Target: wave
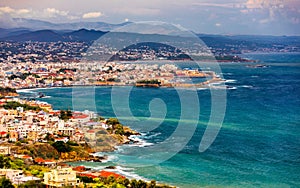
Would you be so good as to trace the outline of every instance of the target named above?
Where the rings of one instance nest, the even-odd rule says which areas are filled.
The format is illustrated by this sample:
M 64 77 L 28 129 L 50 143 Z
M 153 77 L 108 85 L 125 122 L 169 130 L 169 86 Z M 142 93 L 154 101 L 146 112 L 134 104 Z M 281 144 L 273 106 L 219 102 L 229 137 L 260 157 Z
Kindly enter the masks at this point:
M 139 137 L 142 137 L 140 136 L 133 135 L 129 136 L 129 139 L 133 141 L 134 142 L 136 143 L 134 143 L 126 146 L 131 147 L 145 147 L 150 146 L 155 144 L 151 143 L 150 143 L 146 141 Z
M 201 88 L 197 88 L 197 90 L 207 90 L 208 88 L 203 87 Z
M 111 154 L 107 156 L 107 159 L 100 161 L 103 163 L 113 162 L 118 160 L 119 158 L 115 155 L 111 155 Z
M 243 85 L 239 87 L 246 88 L 253 88 L 253 86 L 249 85 Z
M 51 98 L 51 96 L 45 96 L 43 97 L 36 97 L 39 98 Z
M 36 89 L 17 89 L 17 91 L 16 89 L 17 93 L 37 93 L 33 91 L 38 90 Z
M 238 87 L 224 85 L 220 86 L 216 86 L 212 85 L 211 87 L 210 85 L 210 89 L 218 89 L 216 90 L 220 89 L 231 90 L 236 90 L 237 88 Z
M 233 73 L 220 73 L 223 75 L 233 75 Z
M 236 83 L 237 81 L 238 80 L 229 79 L 224 81 L 226 82 L 224 83 Z
M 232 90 L 236 90 L 238 88 L 236 87 L 228 87 L 225 89 Z
M 107 171 L 113 172 L 117 172 L 115 173 L 123 175 L 126 177 L 130 179 L 134 179 L 139 180 L 149 181 L 149 180 L 133 172 L 134 169 L 132 168 L 127 168 L 119 166 L 116 166 L 116 169 L 107 169 Z
M 159 132 L 157 133 L 145 136 L 143 136 L 143 138 L 150 139 L 159 135 L 161 135 L 161 133 Z

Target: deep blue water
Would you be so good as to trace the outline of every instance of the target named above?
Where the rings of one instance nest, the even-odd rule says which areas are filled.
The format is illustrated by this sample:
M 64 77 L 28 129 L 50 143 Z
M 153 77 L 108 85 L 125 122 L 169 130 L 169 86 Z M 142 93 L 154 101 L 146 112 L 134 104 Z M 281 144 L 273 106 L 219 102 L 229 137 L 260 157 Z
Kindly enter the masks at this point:
M 201 110 L 198 124 L 192 138 L 181 151 L 171 158 L 159 164 L 151 166 L 133 168 L 129 166 L 134 163 L 142 163 L 144 159 L 134 155 L 130 156 L 122 155 L 122 151 L 128 146 L 121 147 L 119 151 L 110 154 L 112 160 L 104 164 L 84 163 L 88 166 L 93 166 L 99 169 L 109 165 L 118 165 L 120 170 L 125 174 L 129 174 L 159 181 L 182 187 L 300 187 L 300 87 L 300 54 L 246 54 L 245 57 L 261 60 L 260 64 L 267 64 L 267 68 L 250 68 L 245 65 L 250 63 L 220 63 L 224 78 L 232 82 L 225 83 L 237 89 L 227 90 L 227 107 L 223 125 L 213 144 L 203 153 L 198 152 L 198 148 L 210 114 L 211 94 L 209 90 L 197 90 Z M 165 102 L 167 110 L 166 118 L 158 127 L 146 133 L 142 138 L 148 143 L 160 143 L 170 136 L 176 129 L 181 112 L 180 99 L 179 95 L 175 89 L 167 88 L 156 89 L 152 88 L 133 88 L 129 97 L 130 107 L 134 116 L 141 118 L 150 116 L 149 103 L 153 98 L 159 98 Z M 95 92 L 95 97 L 89 95 L 89 89 L 82 89 L 86 92 L 77 92 L 76 96 L 79 101 L 80 110 L 93 109 L 89 102 L 95 101 L 97 112 L 101 115 L 107 117 L 115 116 L 111 102 L 111 87 L 96 87 Z M 52 104 L 55 109 L 73 108 L 72 101 L 72 88 L 54 88 L 40 91 L 52 97 L 41 99 Z M 122 93 L 124 88 L 115 89 Z M 159 120 L 153 120 L 153 124 L 157 124 Z M 187 94 L 193 91 L 181 91 Z M 123 122 L 128 122 L 125 116 Z M 123 100 L 128 100 L 125 96 Z

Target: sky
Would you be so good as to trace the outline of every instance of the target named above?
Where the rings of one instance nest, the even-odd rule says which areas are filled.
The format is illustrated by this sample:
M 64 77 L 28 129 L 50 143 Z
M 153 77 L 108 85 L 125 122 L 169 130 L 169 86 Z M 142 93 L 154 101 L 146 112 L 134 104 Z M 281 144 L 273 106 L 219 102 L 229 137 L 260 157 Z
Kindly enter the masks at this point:
M 6 22 L 12 20 L 12 18 L 24 18 L 37 19 L 56 23 L 86 21 L 96 21 L 112 23 L 121 23 L 127 21 L 137 22 L 138 21 L 161 21 L 178 25 L 198 33 L 215 34 L 241 34 L 264 35 L 300 35 L 300 0 L 150 0 L 53 0 L 47 1 L 45 0 L 0 0 L 0 22 Z

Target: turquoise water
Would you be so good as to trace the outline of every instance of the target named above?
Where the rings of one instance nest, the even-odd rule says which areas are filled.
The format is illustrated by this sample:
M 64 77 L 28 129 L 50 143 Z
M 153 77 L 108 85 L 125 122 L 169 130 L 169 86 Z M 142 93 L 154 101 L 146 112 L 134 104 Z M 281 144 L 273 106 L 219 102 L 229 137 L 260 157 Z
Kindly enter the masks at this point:
M 129 156 L 123 153 L 127 146 L 123 146 L 119 150 L 110 154 L 110 160 L 103 164 L 89 163 L 83 164 L 100 169 L 110 165 L 117 165 L 120 173 L 137 178 L 155 179 L 159 181 L 182 187 L 300 187 L 300 86 L 300 54 L 247 54 L 246 57 L 261 60 L 260 64 L 267 64 L 268 68 L 248 68 L 245 63 L 222 63 L 221 66 L 224 78 L 232 82 L 225 83 L 233 88 L 227 91 L 227 107 L 223 125 L 215 141 L 205 152 L 199 153 L 198 148 L 210 114 L 211 94 L 208 90 L 197 90 L 201 109 L 198 124 L 193 136 L 181 151 L 169 159 L 153 166 L 132 167 L 132 164 L 146 162 L 144 158 L 139 158 L 139 153 L 133 153 Z M 181 111 L 179 95 L 175 89 L 165 88 L 133 88 L 130 95 L 130 108 L 134 116 L 144 119 L 150 116 L 149 103 L 153 98 L 159 98 L 165 102 L 167 113 L 165 118 L 152 119 L 153 124 L 163 121 L 158 127 L 140 136 L 144 141 L 144 146 L 156 145 L 166 139 L 176 130 Z M 111 87 L 96 87 L 95 92 L 95 97 L 89 96 L 88 92 L 83 93 L 79 92 L 75 95 L 81 100 L 80 110 L 90 109 L 95 110 L 89 103 L 95 100 L 96 109 L 99 114 L 106 117 L 115 116 L 111 102 Z M 72 109 L 72 88 L 54 88 L 45 90 L 30 91 L 37 92 L 41 91 L 51 97 L 40 99 L 53 104 L 54 109 Z M 123 122 L 128 122 L 128 117 L 121 117 Z M 121 93 L 125 89 L 121 87 L 116 89 Z M 143 147 L 143 152 L 148 152 L 147 147 Z M 187 90 L 182 92 L 192 92 Z M 155 156 L 152 160 L 156 160 Z

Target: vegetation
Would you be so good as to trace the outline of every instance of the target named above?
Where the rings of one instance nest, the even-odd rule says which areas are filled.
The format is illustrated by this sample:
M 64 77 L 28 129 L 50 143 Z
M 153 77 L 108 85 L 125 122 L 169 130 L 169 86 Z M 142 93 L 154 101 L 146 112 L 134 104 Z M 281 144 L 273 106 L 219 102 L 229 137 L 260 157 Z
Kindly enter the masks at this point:
M 43 109 L 37 106 L 31 106 L 26 104 L 22 104 L 18 102 L 12 101 L 13 102 L 8 102 L 5 104 L 1 106 L 5 109 L 14 109 L 14 110 L 18 108 L 16 107 L 23 107 L 24 111 L 32 110 L 37 111 L 39 111 Z
M 59 141 L 55 142 L 51 145 L 60 153 L 70 152 L 72 149 L 69 144 L 65 143 L 62 141 Z
M 7 87 L 3 88 L 5 87 L 0 87 L 0 93 L 17 93 L 16 90 L 17 89 Z
M 34 144 L 26 145 L 19 147 L 17 147 L 15 152 L 19 154 L 25 154 L 30 156 L 34 158 L 52 159 L 59 159 L 59 153 L 54 147 L 47 143 L 36 143 Z
M 99 178 L 94 178 L 81 176 L 77 176 L 85 185 L 87 187 L 106 188 L 152 188 L 171 188 L 171 186 L 164 185 L 160 185 L 156 184 L 156 181 L 152 180 L 151 182 L 147 182 L 142 180 L 134 180 L 136 179 L 128 180 L 130 179 L 119 177 L 121 178 L 115 178 L 114 176 L 110 176 L 106 178 L 105 177 Z
M 75 68 L 71 68 L 73 69 L 67 68 L 60 68 L 58 72 L 57 70 L 57 73 L 66 73 L 68 71 L 76 72 L 78 70 Z
M 108 78 L 107 81 L 110 82 L 120 82 L 122 80 L 115 78 Z
M 123 135 L 125 135 L 125 132 L 123 126 L 119 121 L 117 118 L 109 118 L 106 123 L 109 125 L 111 125 L 111 128 L 106 129 L 112 134 Z
M 41 182 L 32 181 L 28 181 L 28 182 L 21 184 L 18 185 L 18 188 L 45 188 L 46 186 Z
M 6 179 L 6 177 L 4 177 L 0 179 L 0 184 L 2 188 L 14 188 L 13 184 L 12 183 L 9 179 Z
M 155 79 L 151 80 L 140 80 L 136 82 L 139 84 L 156 84 L 160 85 L 161 83 L 159 80 Z
M 50 168 L 37 165 L 26 165 L 24 169 L 23 167 L 23 169 L 25 173 L 25 174 L 30 175 L 31 175 L 35 176 L 39 178 L 43 178 L 45 172 L 49 172 L 50 170 Z
M 70 119 L 72 116 L 72 111 L 70 110 L 62 110 L 61 109 L 59 118 L 66 121 Z
M 0 168 L 10 168 L 11 166 L 11 159 L 9 157 L 5 157 L 2 155 L 0 155 Z
M 13 80 L 16 78 L 21 78 L 19 79 L 25 80 L 28 76 L 32 76 L 36 78 L 40 78 L 38 75 L 34 74 L 33 74 L 29 72 L 30 73 L 24 73 L 16 75 L 14 74 L 9 77 L 8 78 L 8 79 Z

